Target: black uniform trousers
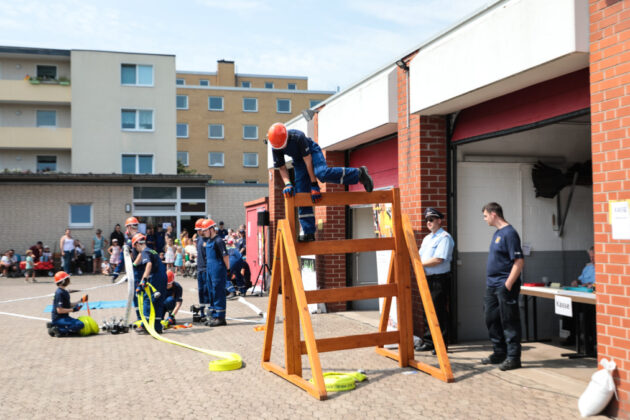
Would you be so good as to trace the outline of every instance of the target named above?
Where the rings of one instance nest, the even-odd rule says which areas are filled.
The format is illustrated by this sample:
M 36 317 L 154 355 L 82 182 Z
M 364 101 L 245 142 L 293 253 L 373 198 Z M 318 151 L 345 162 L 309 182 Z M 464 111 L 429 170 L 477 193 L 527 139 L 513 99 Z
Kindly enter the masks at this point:
M 433 303 L 445 344 L 448 344 L 447 337 L 449 320 L 447 311 L 451 278 L 451 272 L 432 275 L 428 275 L 427 279 Z M 423 343 L 433 346 L 433 341 L 425 312 L 424 321 L 424 334 L 422 338 Z

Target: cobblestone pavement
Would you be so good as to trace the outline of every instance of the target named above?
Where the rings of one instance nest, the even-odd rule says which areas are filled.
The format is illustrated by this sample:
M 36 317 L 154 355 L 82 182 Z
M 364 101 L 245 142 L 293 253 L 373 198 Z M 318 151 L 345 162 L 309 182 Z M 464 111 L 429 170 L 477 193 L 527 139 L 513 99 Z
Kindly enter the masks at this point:
M 488 352 L 488 347 L 459 345 L 451 348 L 449 354 L 456 380 L 450 385 L 409 368 L 399 368 L 395 362 L 378 355 L 370 348 L 320 354 L 324 371 L 342 371 L 365 370 L 369 379 L 350 392 L 331 393 L 326 401 L 317 401 L 305 392 L 277 376 L 262 369 L 260 365 L 263 332 L 254 332 L 254 322 L 261 320 L 251 309 L 237 301 L 228 301 L 228 316 L 242 320 L 228 320 L 228 326 L 215 328 L 201 326 L 164 333 L 169 338 L 208 349 L 235 352 L 243 356 L 244 366 L 238 371 L 208 372 L 209 356 L 134 333 L 119 335 L 104 333 L 90 337 L 52 338 L 47 335 L 44 323 L 51 316 L 43 311 L 52 301 L 52 296 L 9 303 L 0 303 L 0 383 L 4 384 L 0 397 L 0 418 L 205 418 L 237 419 L 334 418 L 386 419 L 391 418 L 471 419 L 482 418 L 579 418 L 576 393 L 550 387 L 519 372 L 534 372 L 539 365 L 524 358 L 524 370 L 505 372 L 479 364 L 479 356 Z M 319 314 L 312 317 L 317 337 L 374 332 L 374 326 L 339 314 Z M 37 284 L 25 284 L 23 279 L 0 279 L 0 301 L 51 294 L 56 290 L 52 279 L 39 277 Z M 88 291 L 91 301 L 125 300 L 127 283 Z M 85 276 L 72 277 L 71 290 L 112 284 L 106 276 Z M 184 310 L 196 301 L 196 281 L 179 277 L 184 290 Z M 277 324 L 272 359 L 283 366 L 282 327 Z M 99 323 L 112 316 L 122 316 L 124 309 L 92 310 L 92 317 Z M 267 298 L 254 296 L 246 299 L 266 312 Z M 417 359 L 435 364 L 435 357 L 417 353 Z M 303 356 L 304 376 L 310 377 L 307 358 Z M 43 319 L 39 320 L 12 316 L 5 313 L 19 314 Z M 190 321 L 190 314 L 182 314 L 177 321 Z M 82 293 L 73 293 L 73 301 L 78 299 Z M 589 362 L 594 372 L 595 362 Z

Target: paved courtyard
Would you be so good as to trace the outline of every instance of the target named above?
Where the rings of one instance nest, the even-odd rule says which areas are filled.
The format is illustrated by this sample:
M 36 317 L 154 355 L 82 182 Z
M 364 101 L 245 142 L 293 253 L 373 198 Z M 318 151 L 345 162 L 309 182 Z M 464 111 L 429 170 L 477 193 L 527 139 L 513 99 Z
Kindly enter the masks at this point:
M 520 418 L 578 419 L 577 400 L 596 368 L 595 359 L 569 360 L 560 357 L 561 348 L 538 343 L 524 344 L 523 369 L 507 372 L 479 364 L 479 359 L 490 351 L 487 343 L 474 343 L 452 346 L 449 354 L 456 382 L 447 384 L 410 368 L 399 368 L 396 362 L 378 355 L 370 348 L 320 354 L 324 371 L 343 371 L 364 370 L 369 378 L 353 391 L 329 394 L 329 400 L 319 402 L 292 384 L 260 368 L 263 333 L 254 331 L 255 323 L 261 320 L 249 307 L 237 301 L 228 301 L 228 320 L 228 326 L 215 328 L 201 326 L 164 333 L 169 338 L 203 348 L 240 353 L 244 361 L 244 367 L 237 371 L 209 372 L 209 356 L 134 333 L 115 335 L 104 333 L 90 337 L 50 338 L 44 324 L 50 317 L 43 309 L 52 302 L 52 296 L 7 303 L 3 301 L 51 294 L 56 290 L 52 279 L 39 277 L 37 284 L 25 284 L 23 279 L 0 279 L 0 383 L 4 384 L 0 399 L 0 418 L 219 418 L 223 419 L 298 418 L 429 418 L 433 419 Z M 375 313 L 313 314 L 313 323 L 317 338 L 374 332 Z M 113 285 L 106 276 L 73 276 L 70 290 L 104 286 L 87 292 L 91 301 L 125 300 L 127 284 Z M 184 289 L 184 311 L 196 300 L 196 280 L 178 277 Z M 124 309 L 92 310 L 92 317 L 100 324 L 106 318 L 123 316 Z M 272 359 L 282 365 L 282 327 L 277 324 Z M 267 312 L 267 298 L 253 296 L 246 300 Z M 434 364 L 436 357 L 417 352 L 417 359 Z M 307 358 L 303 356 L 304 376 L 310 377 Z M 178 317 L 179 322 L 191 321 L 191 314 L 185 313 Z M 77 300 L 83 293 L 73 293 L 72 300 Z M 8 314 L 17 314 L 40 319 L 25 318 Z

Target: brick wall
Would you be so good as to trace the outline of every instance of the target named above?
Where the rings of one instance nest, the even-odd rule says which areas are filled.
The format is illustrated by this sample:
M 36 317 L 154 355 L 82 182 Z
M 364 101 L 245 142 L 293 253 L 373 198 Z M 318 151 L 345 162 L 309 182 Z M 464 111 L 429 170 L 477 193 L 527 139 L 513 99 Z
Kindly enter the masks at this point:
M 0 226 L 0 251 L 11 248 L 23 256 L 26 249 L 41 240 L 54 253 L 59 252 L 59 241 L 69 223 L 69 203 L 92 203 L 93 228 L 71 228 L 73 237 L 80 240 L 90 254 L 92 250 L 92 240 L 96 229 L 100 228 L 107 240 L 116 223 L 124 224 L 124 219 L 130 215 L 124 212 L 125 204 L 132 202 L 132 186 L 80 184 L 63 185 L 59 184 L 31 185 L 0 185 L 0 212 L 2 219 Z
M 218 223 L 220 221 L 224 221 L 226 228 L 230 228 L 237 229 L 239 225 L 246 223 L 246 219 L 244 203 L 265 196 L 267 192 L 267 186 L 264 184 L 215 184 L 207 188 L 207 214 Z
M 419 246 L 423 237 L 428 233 L 423 216 L 426 207 L 434 207 L 446 215 L 447 205 L 447 182 L 446 129 L 445 118 L 441 116 L 431 116 L 407 115 L 407 89 L 408 77 L 406 72 L 399 68 L 398 73 L 398 162 L 399 168 L 398 172 L 401 201 L 401 211 L 409 216 L 416 236 L 416 241 Z M 421 336 L 423 314 L 421 302 L 415 279 L 412 273 L 412 300 L 414 331 L 415 335 Z M 445 222 L 443 227 L 448 230 Z
M 609 406 L 608 414 L 620 418 L 630 418 L 630 241 L 613 240 L 608 217 L 608 200 L 630 199 L 630 115 L 630 16 L 630 1 L 600 0 L 590 0 L 590 50 L 593 183 L 594 228 L 596 263 L 597 301 L 597 328 L 598 358 L 614 359 L 619 369 L 614 374 L 620 403 L 614 402 Z
M 273 262 L 275 246 L 277 224 L 279 220 L 285 218 L 284 203 L 282 191 L 284 184 L 278 171 L 274 169 L 269 169 L 270 178 L 269 185 L 269 204 L 270 220 L 268 244 L 270 245 L 270 250 L 268 259 L 269 265 L 273 268 Z

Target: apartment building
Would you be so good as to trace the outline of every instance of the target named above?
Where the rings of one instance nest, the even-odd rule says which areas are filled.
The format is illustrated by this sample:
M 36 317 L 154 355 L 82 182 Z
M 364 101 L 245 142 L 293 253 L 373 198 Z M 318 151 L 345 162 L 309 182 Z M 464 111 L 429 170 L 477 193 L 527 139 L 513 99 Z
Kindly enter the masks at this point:
M 215 183 L 268 183 L 268 174 L 266 169 L 267 151 L 264 141 L 268 127 L 275 122 L 285 122 L 331 96 L 334 92 L 308 90 L 308 77 L 249 74 L 236 73 L 234 61 L 219 60 L 216 72 L 177 72 L 177 157 L 184 165 L 200 174 L 210 174 Z

